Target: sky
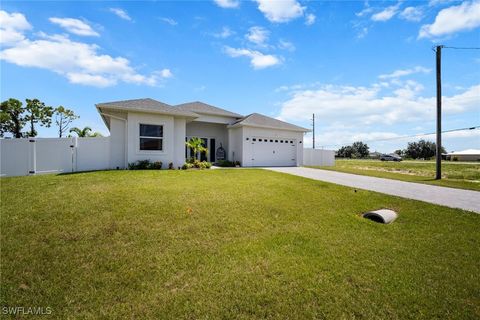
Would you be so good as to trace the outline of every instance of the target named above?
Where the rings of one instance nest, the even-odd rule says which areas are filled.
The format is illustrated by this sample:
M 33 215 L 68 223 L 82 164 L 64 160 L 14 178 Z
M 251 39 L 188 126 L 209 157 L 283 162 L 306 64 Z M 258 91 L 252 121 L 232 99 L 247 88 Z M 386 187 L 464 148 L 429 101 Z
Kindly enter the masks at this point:
M 470 1 L 433 0 L 427 1 L 266 1 L 213 0 L 209 1 L 102 1 L 0 2 L 0 44 L 1 100 L 37 98 L 51 106 L 66 106 L 80 116 L 72 125 L 80 127 L 87 126 L 106 135 L 108 131 L 94 107 L 96 103 L 149 97 L 173 105 L 193 101 L 201 101 L 245 115 L 257 112 L 311 129 L 312 113 L 316 119 L 316 147 L 335 149 L 359 140 L 366 141 L 372 151 L 391 152 L 421 138 L 433 140 L 434 136 L 399 138 L 400 137 L 435 132 L 435 46 L 480 48 L 480 0 Z M 480 50 L 444 48 L 442 52 L 443 108 L 443 130 L 480 126 Z M 449 151 L 480 147 L 480 129 L 444 133 L 443 145 Z M 38 129 L 41 137 L 56 137 L 56 127 Z M 312 133 L 305 135 L 305 147 L 312 146 Z

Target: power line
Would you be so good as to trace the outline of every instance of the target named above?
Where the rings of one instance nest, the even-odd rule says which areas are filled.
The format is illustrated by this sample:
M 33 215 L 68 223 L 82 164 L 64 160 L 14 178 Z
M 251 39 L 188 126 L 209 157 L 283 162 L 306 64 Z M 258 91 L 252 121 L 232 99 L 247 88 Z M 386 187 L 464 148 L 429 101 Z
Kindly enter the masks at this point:
M 480 50 L 480 47 L 455 47 L 447 46 L 443 46 L 443 48 L 455 49 L 462 50 Z
M 399 136 L 390 138 L 378 139 L 362 141 L 362 142 L 367 143 L 385 141 L 399 140 L 401 139 L 417 137 L 426 136 L 436 134 L 436 132 L 433 132 L 429 133 L 417 134 L 411 135 Z M 452 132 L 463 131 L 479 129 L 480 125 L 477 125 L 477 126 L 461 128 L 453 129 L 442 131 L 442 133 L 447 133 Z M 320 148 L 339 146 L 347 145 L 349 143 L 343 143 L 342 144 L 324 145 Z

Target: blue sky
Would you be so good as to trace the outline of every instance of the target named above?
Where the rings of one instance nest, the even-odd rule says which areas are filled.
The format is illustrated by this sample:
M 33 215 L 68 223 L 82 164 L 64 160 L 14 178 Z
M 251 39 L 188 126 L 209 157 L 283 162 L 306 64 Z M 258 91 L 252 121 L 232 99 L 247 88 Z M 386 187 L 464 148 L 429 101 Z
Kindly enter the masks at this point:
M 0 18 L 1 100 L 14 97 L 22 100 L 35 97 L 52 106 L 62 105 L 74 110 L 81 117 L 73 125 L 88 126 L 105 134 L 109 134 L 95 110 L 94 103 L 148 97 L 172 104 L 198 100 L 244 114 L 257 112 L 307 127 L 314 112 L 317 119 L 317 145 L 332 148 L 358 140 L 369 141 L 435 131 L 435 64 L 432 46 L 436 44 L 459 47 L 480 47 L 480 1 L 450 1 L 446 0 L 416 1 L 253 1 L 217 0 L 216 1 L 82 2 L 2 2 Z M 480 50 L 444 49 L 443 60 L 444 107 L 443 126 L 446 130 L 480 125 Z M 480 129 L 444 134 L 444 144 L 448 151 L 480 147 Z M 388 152 L 405 147 L 409 139 L 370 142 L 371 149 Z M 56 129 L 39 129 L 40 136 L 56 136 Z M 305 137 L 306 146 L 311 145 L 311 133 Z

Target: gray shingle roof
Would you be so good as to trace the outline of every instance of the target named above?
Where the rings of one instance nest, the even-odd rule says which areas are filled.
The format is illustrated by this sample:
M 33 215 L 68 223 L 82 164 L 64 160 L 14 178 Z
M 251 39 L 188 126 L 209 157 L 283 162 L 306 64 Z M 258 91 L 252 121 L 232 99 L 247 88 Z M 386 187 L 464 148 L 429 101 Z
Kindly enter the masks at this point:
M 153 99 L 149 98 L 143 99 L 138 99 L 118 101 L 95 104 L 97 108 L 107 108 L 134 111 L 152 112 L 156 113 L 172 115 L 192 117 L 197 117 L 199 115 L 189 111 L 176 108 L 169 105 Z
M 176 105 L 175 108 L 196 113 L 223 116 L 238 118 L 242 118 L 243 116 L 239 114 L 231 112 L 227 110 L 216 107 L 199 101 L 194 101 L 196 102 L 192 102 Z
M 298 126 L 279 120 L 257 113 L 253 113 L 239 120 L 230 126 L 239 126 L 243 125 L 259 127 L 271 128 L 285 130 L 307 132 L 311 130 Z

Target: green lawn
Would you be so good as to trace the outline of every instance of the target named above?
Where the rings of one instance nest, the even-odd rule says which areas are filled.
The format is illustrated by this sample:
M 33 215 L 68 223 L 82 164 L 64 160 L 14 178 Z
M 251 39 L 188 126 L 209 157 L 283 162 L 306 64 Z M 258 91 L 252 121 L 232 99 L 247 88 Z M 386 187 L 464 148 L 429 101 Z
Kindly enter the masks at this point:
M 478 319 L 480 315 L 480 215 L 468 212 L 335 185 L 284 174 L 260 170 L 219 170 L 202 171 L 114 171 L 1 179 L 1 306 L 52 307 L 52 317 L 64 319 L 90 318 L 213 319 L 306 319 L 317 318 L 342 319 Z M 360 218 L 362 211 L 389 207 L 399 212 L 399 217 L 392 225 L 384 225 Z
M 480 162 L 458 162 L 442 161 L 442 180 L 435 180 L 435 161 L 413 161 L 391 162 L 376 160 L 350 160 L 336 159 L 334 167 L 313 167 L 327 170 L 331 170 L 362 175 L 393 179 L 405 181 L 422 183 L 463 189 L 480 190 Z

